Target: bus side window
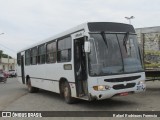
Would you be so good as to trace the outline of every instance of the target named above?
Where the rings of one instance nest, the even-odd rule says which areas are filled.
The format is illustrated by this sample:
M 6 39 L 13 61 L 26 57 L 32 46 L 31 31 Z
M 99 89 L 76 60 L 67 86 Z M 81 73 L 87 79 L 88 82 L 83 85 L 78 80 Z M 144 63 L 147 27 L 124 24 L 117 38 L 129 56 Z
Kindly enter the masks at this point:
M 41 44 L 38 48 L 38 64 L 44 64 L 45 63 L 46 51 L 46 47 L 44 43 L 42 46 Z
M 46 58 L 47 62 L 48 63 L 55 63 L 56 61 L 56 42 L 50 42 L 52 43 L 48 43 L 47 46 L 47 60 Z
M 37 47 L 35 47 L 31 49 L 31 63 L 32 65 L 36 65 L 37 63 Z
M 61 40 L 58 40 L 58 48 L 57 61 L 60 62 L 67 62 L 71 61 L 71 37 L 68 37 Z
M 31 58 L 30 54 L 30 50 L 31 49 L 25 51 L 25 65 L 30 65 L 30 56 Z
M 18 53 L 17 56 L 17 62 L 18 66 L 21 66 L 21 53 Z

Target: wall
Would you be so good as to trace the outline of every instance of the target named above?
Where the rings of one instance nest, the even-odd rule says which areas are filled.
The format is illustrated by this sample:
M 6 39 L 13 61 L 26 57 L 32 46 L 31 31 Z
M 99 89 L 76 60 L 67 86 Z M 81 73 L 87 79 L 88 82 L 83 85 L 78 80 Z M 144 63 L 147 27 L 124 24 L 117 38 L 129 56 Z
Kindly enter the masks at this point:
M 0 69 L 2 69 L 6 71 L 11 70 L 11 69 L 14 70 L 16 69 L 16 63 L 17 65 L 16 61 L 17 63 L 16 59 L 15 59 L 1 58 L 0 61 Z
M 141 48 L 143 54 L 145 66 L 146 69 L 160 69 L 160 26 L 155 27 L 141 28 L 137 28 L 136 31 L 138 39 L 139 44 Z

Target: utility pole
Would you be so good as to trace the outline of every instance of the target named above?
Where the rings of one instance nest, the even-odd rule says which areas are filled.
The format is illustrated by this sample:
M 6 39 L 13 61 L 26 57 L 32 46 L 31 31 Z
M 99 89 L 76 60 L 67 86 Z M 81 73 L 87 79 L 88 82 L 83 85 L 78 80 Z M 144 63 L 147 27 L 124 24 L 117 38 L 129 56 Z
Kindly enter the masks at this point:
M 3 35 L 5 33 L 0 33 L 0 35 Z M 0 56 L 0 64 L 1 62 L 1 57 L 3 56 Z M 3 52 L 2 51 L 2 53 L 3 53 Z M 2 54 L 1 53 L 1 55 L 2 55 Z
M 8 56 L 8 72 L 9 70 L 9 54 Z

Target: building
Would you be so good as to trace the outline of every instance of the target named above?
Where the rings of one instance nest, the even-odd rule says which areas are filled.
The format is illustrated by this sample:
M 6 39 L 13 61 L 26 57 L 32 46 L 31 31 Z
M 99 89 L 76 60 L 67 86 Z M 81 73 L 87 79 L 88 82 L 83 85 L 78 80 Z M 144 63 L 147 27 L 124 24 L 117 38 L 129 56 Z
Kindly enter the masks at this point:
M 16 68 L 16 63 L 17 65 L 16 61 L 17 63 L 16 59 L 11 58 L 13 59 L 4 58 L 0 58 L 0 69 L 3 69 L 4 71 L 15 70 Z

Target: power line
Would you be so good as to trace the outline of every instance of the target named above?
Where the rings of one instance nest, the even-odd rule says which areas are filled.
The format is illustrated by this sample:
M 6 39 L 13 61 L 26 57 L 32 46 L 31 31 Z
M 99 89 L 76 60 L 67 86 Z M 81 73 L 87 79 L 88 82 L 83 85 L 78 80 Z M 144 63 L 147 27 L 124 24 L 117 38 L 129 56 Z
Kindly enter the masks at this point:
M 1 46 L 9 50 L 14 53 L 18 53 L 16 51 L 5 46 L 1 44 L 0 45 Z

